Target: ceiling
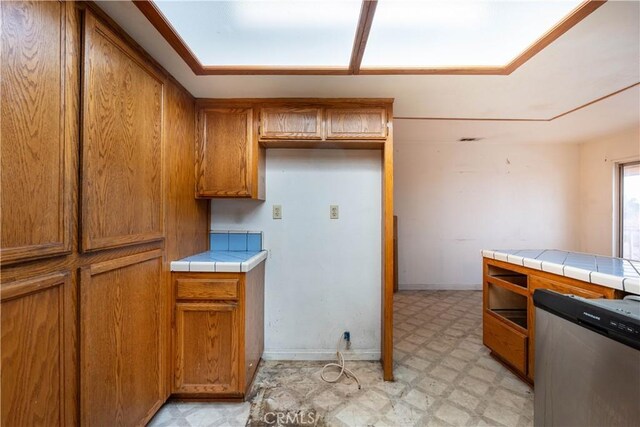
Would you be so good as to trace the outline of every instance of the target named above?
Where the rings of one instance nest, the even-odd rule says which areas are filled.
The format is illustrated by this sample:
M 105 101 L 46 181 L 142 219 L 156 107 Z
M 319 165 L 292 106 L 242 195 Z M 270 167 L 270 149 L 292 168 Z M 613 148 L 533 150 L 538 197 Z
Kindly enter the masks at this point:
M 325 0 L 197 1 L 185 7 L 183 1 L 169 0 L 136 1 L 137 6 L 182 56 L 196 74 L 251 74 L 242 71 L 261 69 L 259 74 L 279 74 L 267 70 L 285 68 L 307 74 L 401 74 L 408 70 L 415 74 L 425 74 L 424 69 L 438 69 L 438 74 L 449 74 L 452 68 L 482 68 L 482 72 L 469 72 L 465 74 L 488 74 L 487 68 L 507 67 L 544 36 L 557 31 L 559 35 L 602 4 L 596 1 L 570 0 L 506 1 L 392 0 Z M 327 68 L 332 72 L 321 72 Z
M 219 98 L 250 97 L 394 97 L 395 134 L 397 142 L 453 142 L 462 137 L 482 137 L 487 142 L 574 142 L 640 125 L 640 90 L 636 86 L 560 118 L 550 121 L 502 121 L 506 119 L 548 119 L 640 82 L 640 2 L 632 1 L 626 2 L 608 1 L 510 75 L 389 75 L 315 76 L 263 75 L 229 76 L 222 75 L 197 76 L 132 3 L 128 1 L 97 1 L 98 5 L 109 15 L 196 97 Z M 449 120 L 453 118 L 494 120 Z M 429 120 L 403 120 L 408 117 Z

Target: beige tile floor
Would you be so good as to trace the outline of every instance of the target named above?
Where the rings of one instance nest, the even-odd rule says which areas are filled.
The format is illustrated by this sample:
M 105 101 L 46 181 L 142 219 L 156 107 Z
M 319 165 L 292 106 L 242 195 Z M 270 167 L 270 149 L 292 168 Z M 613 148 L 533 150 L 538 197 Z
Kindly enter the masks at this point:
M 489 352 L 482 344 L 481 317 L 481 291 L 404 291 L 395 295 L 395 383 L 382 382 L 380 363 L 374 362 L 348 362 L 348 366 L 357 373 L 363 386 L 360 391 L 349 379 L 337 384 L 328 384 L 319 379 L 323 362 L 263 362 L 254 383 L 250 403 L 196 403 L 170 402 L 161 409 L 151 422 L 150 426 L 312 426 L 527 426 L 533 423 L 533 391 L 489 356 Z

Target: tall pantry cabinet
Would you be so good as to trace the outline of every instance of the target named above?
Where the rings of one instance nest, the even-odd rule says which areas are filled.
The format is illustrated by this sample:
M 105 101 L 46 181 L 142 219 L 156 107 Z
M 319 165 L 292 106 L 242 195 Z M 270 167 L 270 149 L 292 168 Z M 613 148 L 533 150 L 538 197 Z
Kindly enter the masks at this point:
M 182 141 L 195 121 L 194 100 L 92 4 L 69 2 L 1 2 L 2 47 L 1 158 L 2 173 L 1 228 L 1 419 L 1 425 L 134 425 L 146 423 L 168 397 L 170 320 L 169 311 L 170 288 L 167 257 L 206 250 L 207 206 L 193 198 L 194 173 L 184 173 L 179 161 L 194 163 L 193 141 Z M 191 231 L 185 244 L 178 238 L 183 222 L 197 225 L 202 234 Z M 180 161 L 165 156 L 169 145 L 172 152 Z M 186 191 L 192 198 L 176 196 Z

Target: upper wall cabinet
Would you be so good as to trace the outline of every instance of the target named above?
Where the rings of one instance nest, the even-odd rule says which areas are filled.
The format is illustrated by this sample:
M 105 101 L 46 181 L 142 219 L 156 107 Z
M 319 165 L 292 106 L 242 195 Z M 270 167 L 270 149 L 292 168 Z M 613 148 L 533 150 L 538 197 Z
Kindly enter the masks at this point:
M 2 136 L 1 153 L 1 243 L 0 256 L 3 264 L 69 252 L 71 248 L 71 208 L 73 157 L 70 137 L 65 137 L 65 121 L 68 117 L 65 108 L 65 93 L 73 87 L 65 70 L 66 52 L 65 44 L 66 6 L 64 2 L 4 2 L 0 3 L 1 17 L 1 54 L 0 58 L 1 116 L 0 132 Z
M 385 108 L 330 108 L 326 110 L 326 117 L 327 139 L 343 140 L 376 139 L 385 139 L 387 136 L 387 116 Z
M 264 198 L 264 161 L 263 150 L 258 146 L 256 125 L 253 108 L 233 107 L 231 108 L 203 108 L 198 111 L 197 137 L 196 176 L 196 196 L 201 197 L 225 197 Z
M 311 148 L 382 149 L 392 134 L 387 131 L 392 109 L 392 99 L 295 99 L 269 99 L 197 100 L 196 195 L 203 198 L 220 197 L 235 197 L 264 199 L 265 177 L 265 148 Z
M 270 107 L 261 109 L 260 118 L 260 139 L 319 140 L 323 138 L 323 117 L 321 108 Z
M 151 65 L 117 35 L 88 12 L 85 17 L 84 40 L 83 120 L 82 127 L 82 246 L 84 251 L 114 247 L 160 239 L 163 235 L 163 133 L 162 112 L 164 81 Z
M 288 100 L 256 100 L 254 107 L 260 108 L 259 139 L 262 146 L 268 148 L 333 148 L 356 149 L 381 149 L 389 136 L 388 125 L 391 115 L 392 100 L 386 99 L 314 99 L 304 100 L 290 99 Z

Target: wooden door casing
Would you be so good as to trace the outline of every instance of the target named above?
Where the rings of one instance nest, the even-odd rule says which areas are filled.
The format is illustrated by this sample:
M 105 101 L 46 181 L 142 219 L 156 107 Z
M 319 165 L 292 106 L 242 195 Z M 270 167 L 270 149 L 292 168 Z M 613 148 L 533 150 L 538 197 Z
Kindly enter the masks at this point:
M 65 293 L 69 291 L 71 281 L 69 271 L 64 271 L 17 281 L 3 285 L 1 293 L 1 338 L 0 343 L 2 372 L 1 385 L 1 413 L 0 424 L 8 426 L 47 425 L 68 425 L 74 417 L 70 414 L 65 414 L 66 395 L 64 363 L 66 359 L 66 352 L 72 351 L 67 344 L 65 333 L 72 331 L 65 324 Z
M 82 177 L 82 249 L 88 251 L 163 239 L 163 108 L 164 80 L 151 65 L 113 31 L 88 11 L 85 15 L 84 38 L 83 122 Z
M 175 380 L 176 384 L 174 392 L 194 394 L 202 393 L 227 395 L 228 396 L 241 395 L 245 389 L 240 377 L 240 315 L 237 303 L 227 302 L 197 302 L 192 303 L 178 302 L 176 306 Z
M 83 268 L 81 272 L 80 295 L 80 403 L 82 425 L 113 425 L 124 426 L 145 424 L 164 402 L 164 347 L 166 340 L 164 324 L 167 310 L 163 287 L 167 283 L 162 278 L 162 250 L 154 250 L 125 257 L 92 264 Z
M 383 140 L 387 138 L 387 125 L 386 108 L 382 107 L 376 107 L 374 108 L 330 108 L 326 110 L 326 117 L 327 139 L 330 140 L 356 140 L 361 139 L 366 140 L 379 139 Z
M 198 110 L 198 120 L 196 168 L 196 196 L 201 197 L 260 197 L 258 186 L 258 163 L 260 155 L 256 139 L 252 108 L 207 108 Z
M 72 89 L 71 74 L 66 72 L 67 57 L 66 34 L 67 7 L 64 2 L 0 2 L 1 16 L 1 76 L 1 122 L 0 133 L 3 139 L 1 146 L 1 179 L 3 183 L 1 195 L 2 224 L 0 258 L 3 264 L 68 253 L 71 249 L 71 217 L 73 158 L 71 137 L 67 137 L 65 125 L 71 110 L 65 108 L 66 91 Z

